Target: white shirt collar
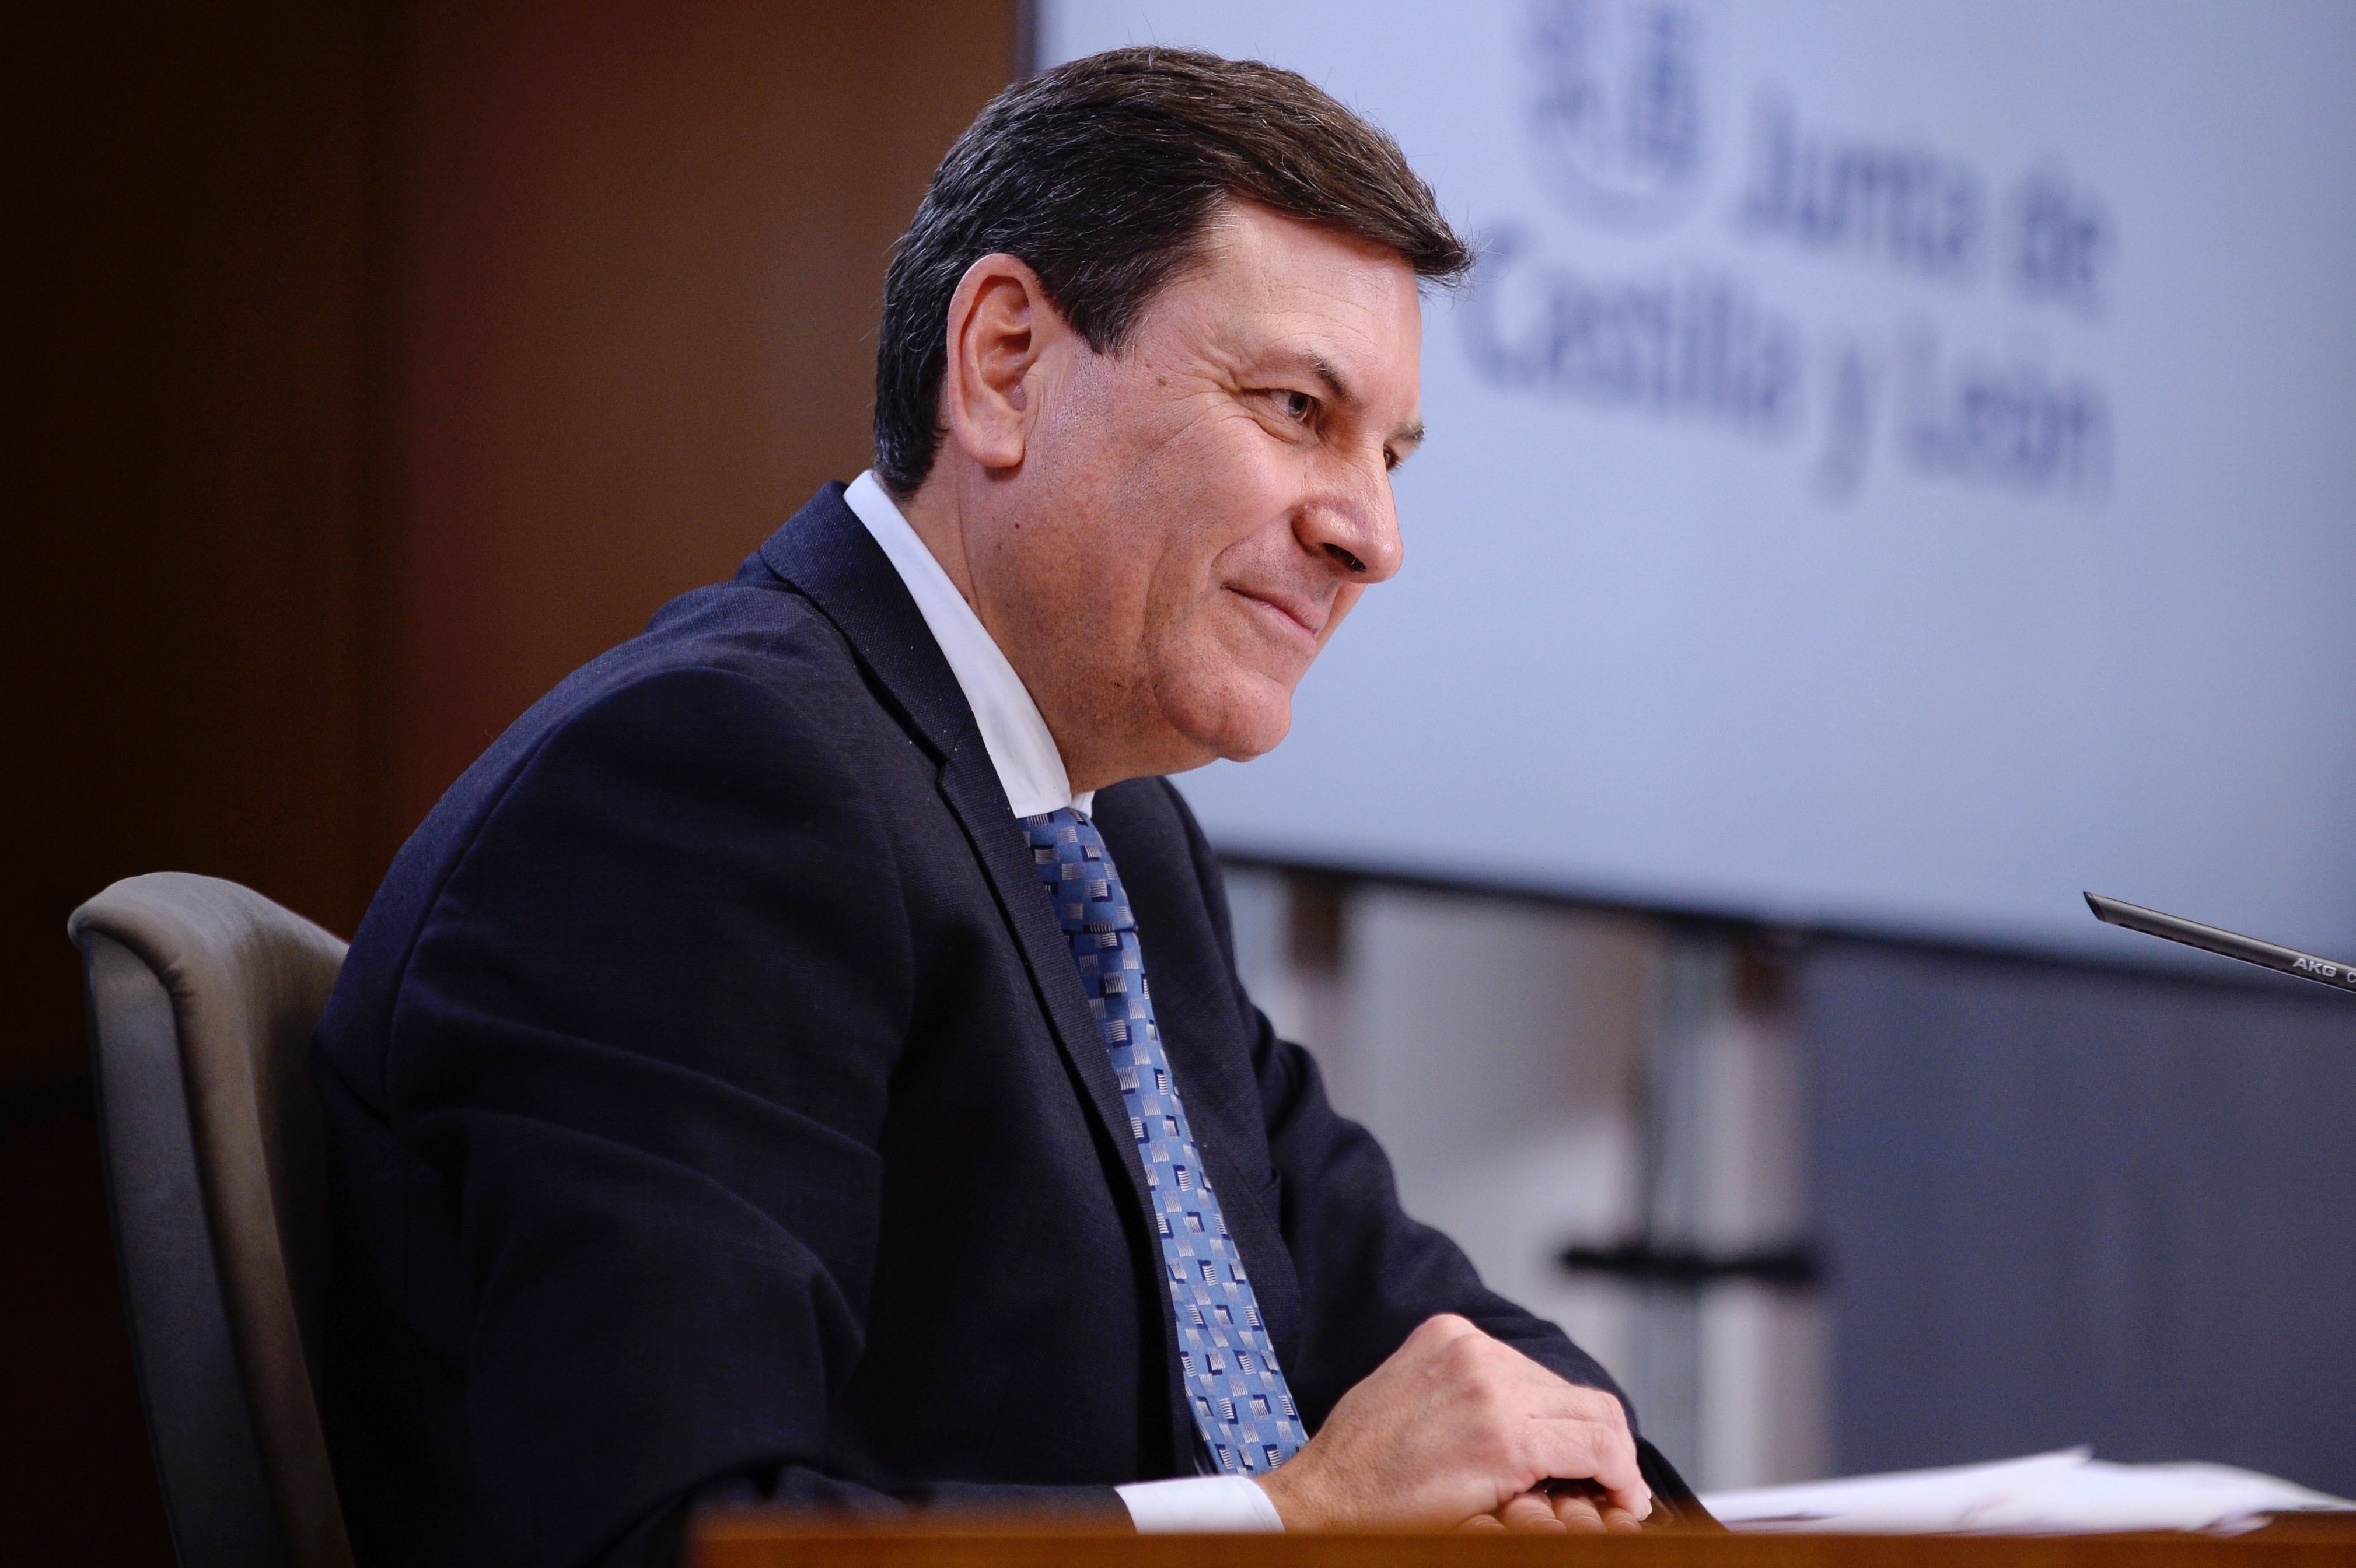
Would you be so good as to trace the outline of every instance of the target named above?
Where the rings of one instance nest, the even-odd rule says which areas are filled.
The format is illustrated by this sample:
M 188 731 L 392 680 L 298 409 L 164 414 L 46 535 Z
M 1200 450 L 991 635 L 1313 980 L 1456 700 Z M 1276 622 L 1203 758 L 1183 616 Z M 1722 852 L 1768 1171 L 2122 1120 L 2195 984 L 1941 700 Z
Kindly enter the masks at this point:
M 983 742 L 1014 815 L 1026 818 L 1069 806 L 1085 814 L 1091 809 L 1094 791 L 1075 795 L 1055 741 L 1023 683 L 956 585 L 870 469 L 847 486 L 844 498 L 898 572 L 951 669 L 975 717 Z

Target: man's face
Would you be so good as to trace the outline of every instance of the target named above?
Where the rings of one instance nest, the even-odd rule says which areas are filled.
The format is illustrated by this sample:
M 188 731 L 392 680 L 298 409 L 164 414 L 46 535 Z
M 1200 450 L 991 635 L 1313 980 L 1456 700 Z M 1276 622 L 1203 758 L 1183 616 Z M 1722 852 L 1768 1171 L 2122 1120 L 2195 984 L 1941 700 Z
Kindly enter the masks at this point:
M 1096 355 L 1073 335 L 1065 351 L 1044 355 L 1024 387 L 1039 402 L 1019 475 L 1020 500 L 986 541 L 967 540 L 979 603 L 1055 731 L 1079 787 L 1267 752 L 1289 731 L 1292 690 L 1365 587 L 1396 572 L 1402 556 L 1388 472 L 1419 441 L 1419 308 L 1414 272 L 1398 255 L 1246 204 L 1229 204 L 1213 219 L 1203 261 L 1152 298 L 1118 354 Z

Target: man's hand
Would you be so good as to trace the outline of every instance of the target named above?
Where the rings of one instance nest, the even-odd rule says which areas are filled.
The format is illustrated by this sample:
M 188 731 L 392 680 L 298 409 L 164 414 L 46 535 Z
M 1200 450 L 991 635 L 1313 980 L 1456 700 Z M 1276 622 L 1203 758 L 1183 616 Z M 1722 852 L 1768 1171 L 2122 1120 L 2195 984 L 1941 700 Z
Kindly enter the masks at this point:
M 1639 1518 L 1610 1500 L 1592 1481 L 1570 1483 L 1551 1483 L 1547 1487 L 1519 1495 L 1495 1512 L 1467 1520 L 1460 1529 L 1469 1532 L 1505 1531 L 1524 1531 L 1633 1533 L 1642 1528 Z
M 1567 1529 L 1630 1528 L 1651 1511 L 1651 1497 L 1638 1472 L 1634 1442 L 1619 1402 L 1609 1393 L 1571 1384 L 1455 1315 L 1440 1315 L 1419 1325 L 1396 1353 L 1341 1399 L 1319 1434 L 1280 1469 L 1259 1478 L 1288 1530 L 1437 1527 Z M 1592 1481 L 1592 1490 L 1575 1487 L 1546 1488 L 1547 1482 Z

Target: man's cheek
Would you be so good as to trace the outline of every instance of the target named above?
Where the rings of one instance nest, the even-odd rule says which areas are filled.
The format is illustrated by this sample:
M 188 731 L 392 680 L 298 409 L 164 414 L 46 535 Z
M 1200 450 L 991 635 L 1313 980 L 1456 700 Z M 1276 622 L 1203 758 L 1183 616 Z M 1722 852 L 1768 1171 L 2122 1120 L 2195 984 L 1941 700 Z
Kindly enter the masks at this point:
M 1223 591 L 1199 607 L 1170 646 L 1172 671 L 1201 691 L 1257 687 L 1272 678 L 1289 682 L 1294 672 L 1274 667 L 1288 663 L 1277 656 L 1262 612 L 1239 595 Z

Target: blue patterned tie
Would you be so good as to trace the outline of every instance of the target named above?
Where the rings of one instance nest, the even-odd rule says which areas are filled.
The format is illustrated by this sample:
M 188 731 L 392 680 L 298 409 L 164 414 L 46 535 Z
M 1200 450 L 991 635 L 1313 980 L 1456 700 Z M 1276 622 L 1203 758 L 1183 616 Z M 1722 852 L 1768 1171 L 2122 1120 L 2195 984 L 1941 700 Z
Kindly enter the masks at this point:
M 1268 1339 L 1253 1292 L 1192 1137 L 1164 1055 L 1147 987 L 1134 918 L 1100 834 L 1088 818 L 1069 808 L 1025 820 L 1037 868 L 1054 902 L 1118 1080 L 1144 1168 L 1179 1333 L 1185 1383 L 1198 1426 L 1220 1471 L 1262 1475 L 1290 1458 L 1305 1440 L 1299 1416 Z

